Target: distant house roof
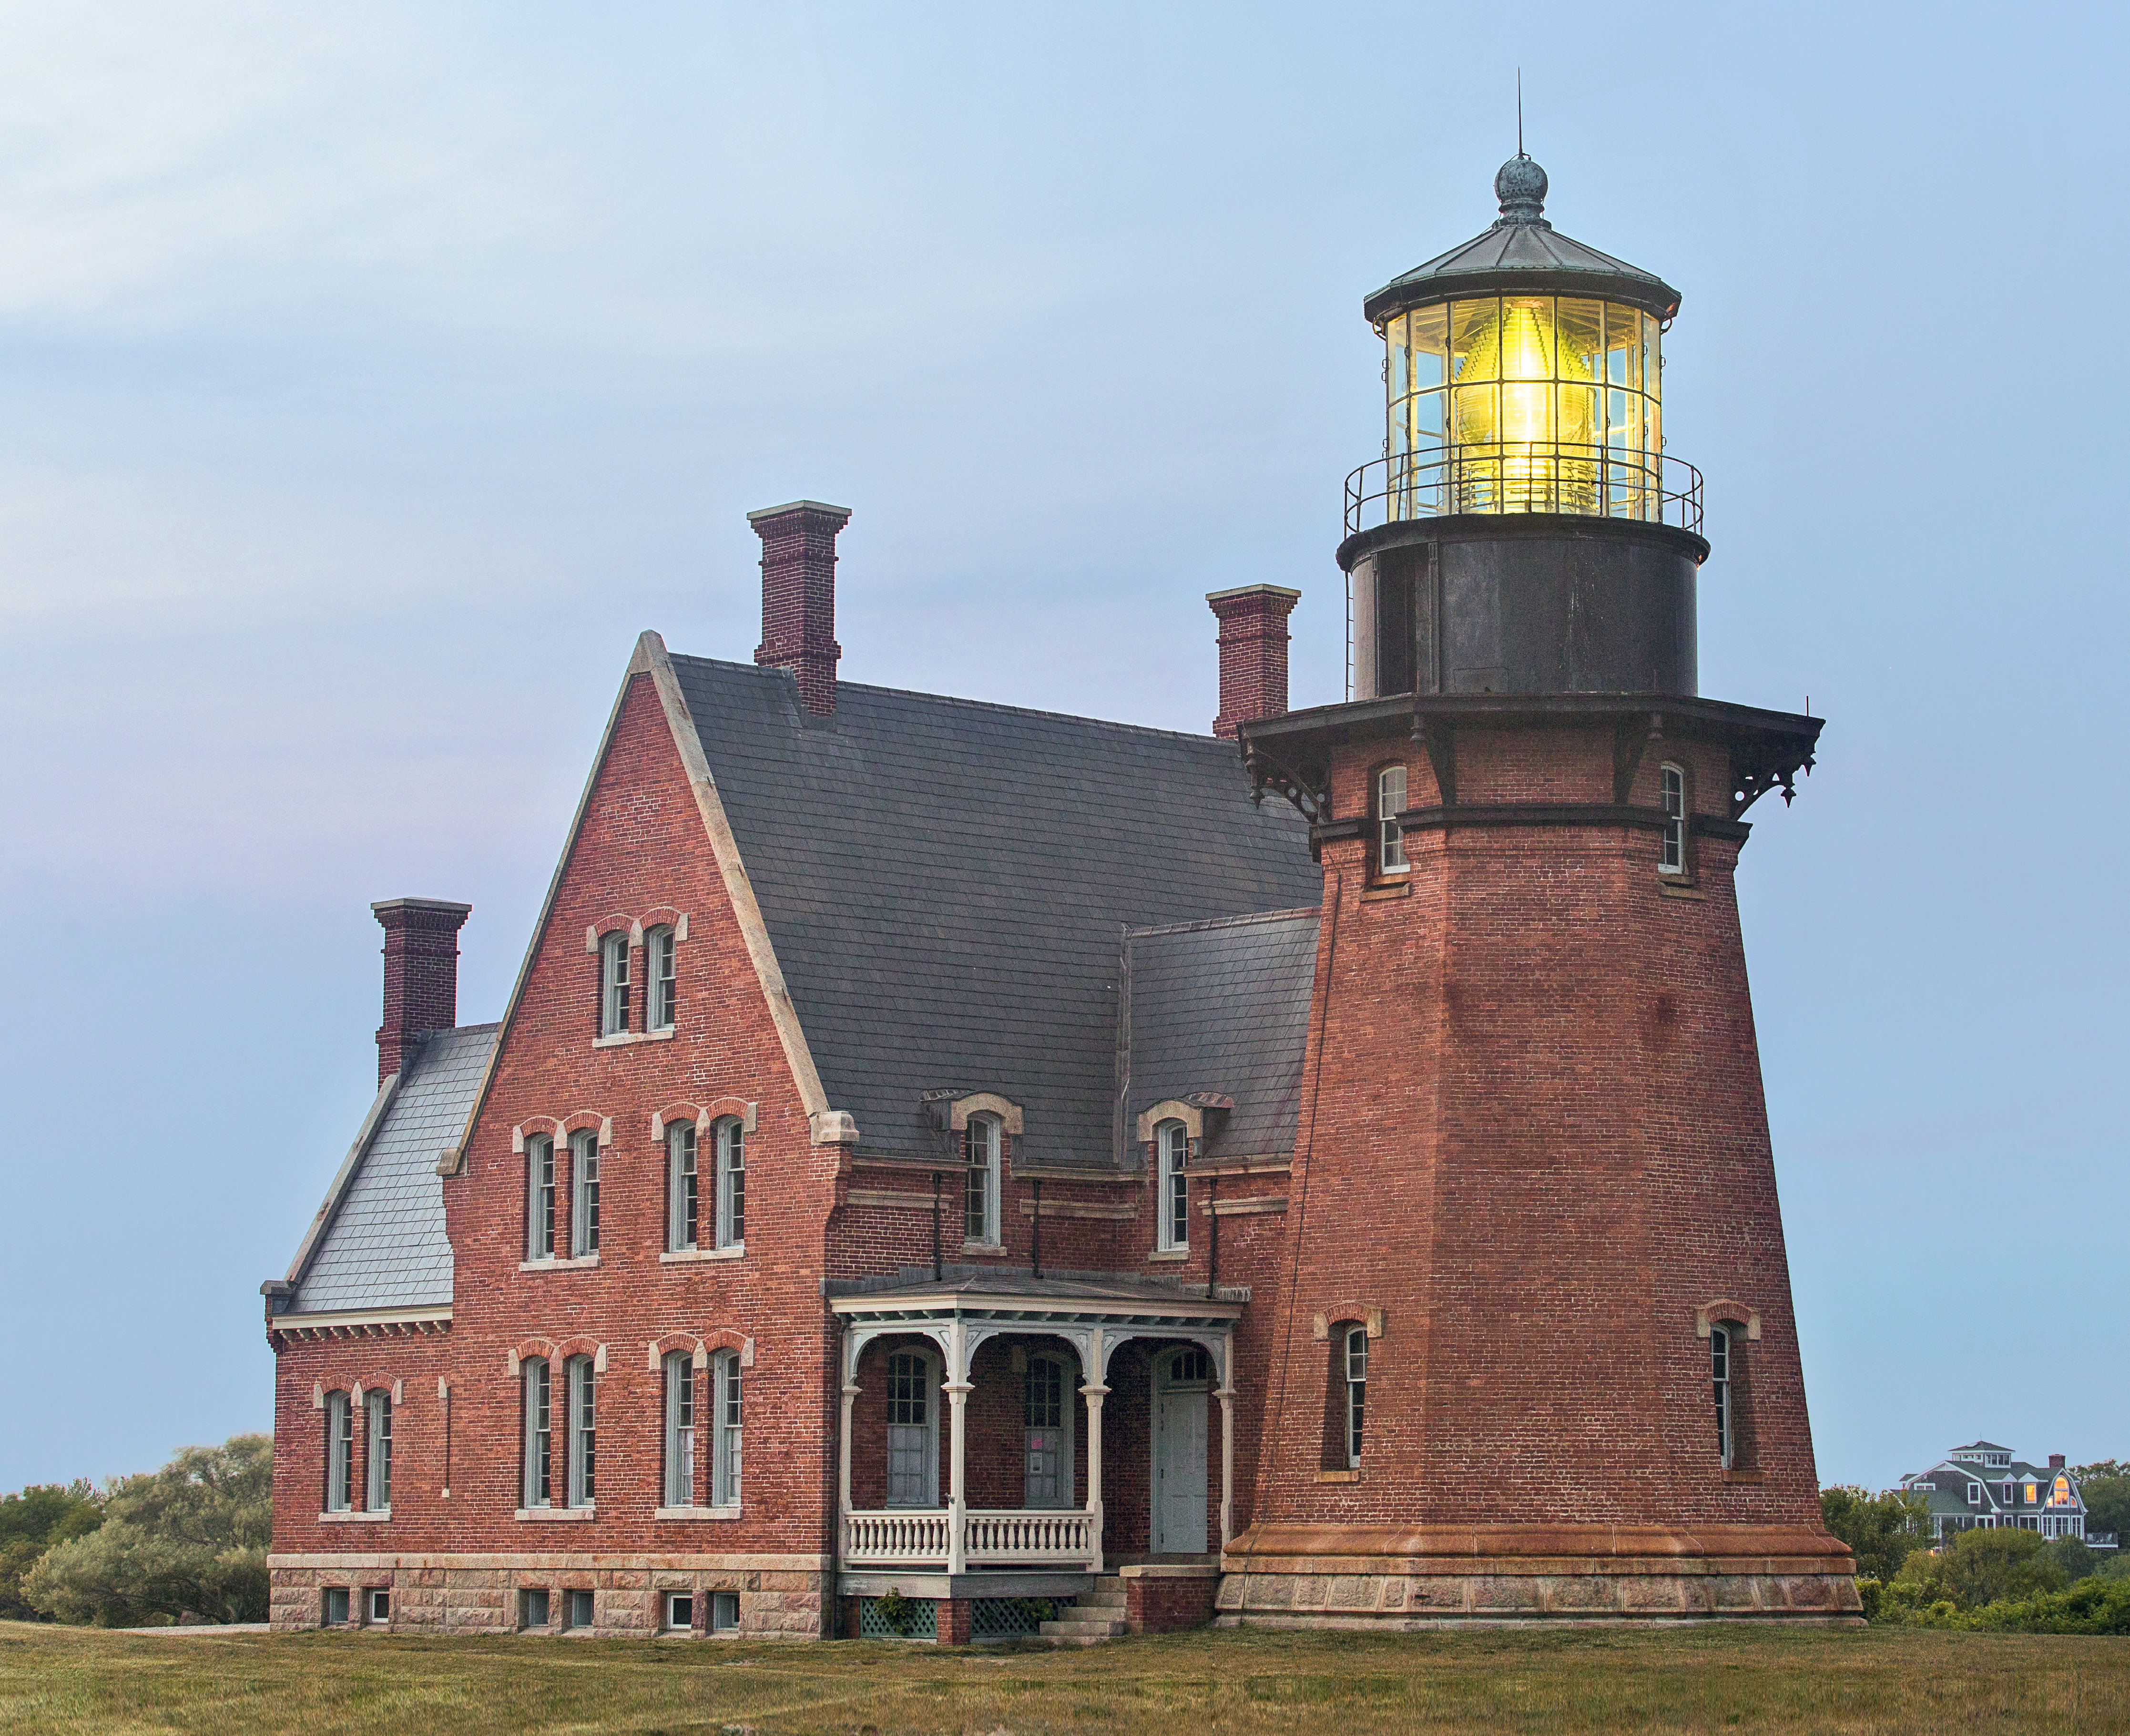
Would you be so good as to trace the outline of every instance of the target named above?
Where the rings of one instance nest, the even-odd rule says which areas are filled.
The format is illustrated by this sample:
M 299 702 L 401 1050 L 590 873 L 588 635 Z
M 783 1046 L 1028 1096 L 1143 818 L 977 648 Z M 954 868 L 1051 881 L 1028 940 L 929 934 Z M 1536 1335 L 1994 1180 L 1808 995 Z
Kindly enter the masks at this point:
M 1232 1098 L 1234 1108 L 1207 1131 L 1209 1155 L 1287 1154 L 1294 1149 L 1301 1073 L 1312 996 L 1320 910 L 1312 906 L 1131 932 L 1127 938 L 1129 1061 L 1125 1114 L 1131 1120 L 1159 1102 L 1209 1092 Z
M 1238 751 L 1230 741 L 840 681 L 833 715 L 806 713 L 787 673 L 677 655 L 671 660 L 831 1107 L 856 1116 L 862 1150 L 905 1156 L 936 1154 L 919 1094 L 946 1088 L 998 1093 L 1023 1107 L 1026 1128 L 1015 1149 L 1037 1162 L 1101 1165 L 1112 1161 L 1120 964 L 1125 931 L 1317 904 L 1322 886 L 1301 817 L 1283 801 L 1254 804 Z
M 289 1278 L 295 1291 L 276 1316 L 451 1305 L 454 1257 L 446 1234 L 441 1181 L 435 1168 L 440 1151 L 459 1139 L 499 1027 L 491 1023 L 437 1033 L 420 1047 L 343 1166 Z

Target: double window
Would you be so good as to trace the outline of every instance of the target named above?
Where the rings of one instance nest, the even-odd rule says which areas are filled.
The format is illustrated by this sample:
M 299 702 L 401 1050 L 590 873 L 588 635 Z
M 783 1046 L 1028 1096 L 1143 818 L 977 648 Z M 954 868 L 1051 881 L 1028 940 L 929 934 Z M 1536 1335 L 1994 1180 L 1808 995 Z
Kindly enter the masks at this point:
M 1158 1246 L 1163 1251 L 1184 1251 L 1188 1247 L 1188 1131 L 1184 1121 L 1172 1119 L 1160 1123 L 1156 1129 L 1157 1160 Z
M 378 1386 L 365 1394 L 365 1509 L 375 1513 L 389 1512 L 390 1505 L 393 1408 L 389 1389 Z
M 347 1391 L 334 1391 L 326 1394 L 325 1405 L 327 1454 L 324 1510 L 337 1513 L 350 1511 L 351 1501 L 351 1474 L 353 1445 L 352 1408 Z
M 1407 800 L 1407 770 L 1402 764 L 1381 768 L 1374 779 L 1373 803 L 1376 823 L 1376 872 L 1382 875 L 1402 874 L 1409 871 L 1398 815 L 1406 809 Z
M 1001 1188 L 1001 1126 L 997 1117 L 988 1115 L 974 1115 L 968 1118 L 964 1132 L 965 1179 L 965 1241 L 989 1247 L 1001 1246 L 1001 1232 L 999 1208 Z
M 709 1505 L 729 1509 L 739 1506 L 742 1470 L 742 1371 L 738 1353 L 728 1351 L 714 1354 L 708 1361 Z M 664 1356 L 665 1404 L 663 1505 L 685 1509 L 695 1505 L 695 1472 L 698 1437 L 695 1370 L 691 1353 L 678 1350 Z
M 604 1036 L 623 1034 L 629 1029 L 629 936 L 626 930 L 615 930 L 600 936 L 599 951 L 599 1035 Z
M 703 1206 L 700 1190 L 698 1133 L 693 1122 L 677 1122 L 667 1128 L 667 1252 L 693 1252 L 702 1247 Z M 743 1122 L 734 1117 L 716 1122 L 713 1135 L 714 1168 L 712 1231 L 717 1248 L 743 1249 L 745 1237 L 745 1132 Z

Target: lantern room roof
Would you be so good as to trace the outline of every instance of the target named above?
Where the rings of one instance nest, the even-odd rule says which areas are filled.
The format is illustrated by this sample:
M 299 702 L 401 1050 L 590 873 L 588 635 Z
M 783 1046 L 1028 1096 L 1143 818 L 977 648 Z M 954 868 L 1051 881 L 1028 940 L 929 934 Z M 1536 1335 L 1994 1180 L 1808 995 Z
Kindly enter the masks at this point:
M 1681 295 L 1657 276 L 1561 234 L 1542 217 L 1548 178 L 1535 160 L 1521 155 L 1504 164 L 1494 179 L 1502 215 L 1488 231 L 1399 276 L 1364 299 L 1363 314 L 1375 325 L 1408 308 L 1460 296 L 1504 293 L 1579 294 L 1627 303 L 1666 321 L 1677 313 Z

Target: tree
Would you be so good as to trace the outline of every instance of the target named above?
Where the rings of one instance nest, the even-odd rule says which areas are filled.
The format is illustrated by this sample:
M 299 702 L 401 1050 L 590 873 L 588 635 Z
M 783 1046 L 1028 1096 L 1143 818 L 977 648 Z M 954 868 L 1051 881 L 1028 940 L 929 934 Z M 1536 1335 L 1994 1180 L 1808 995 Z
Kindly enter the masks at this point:
M 270 1537 L 271 1438 L 264 1435 L 239 1435 L 217 1448 L 184 1448 L 160 1471 L 118 1480 L 105 1492 L 104 1522 L 97 1531 L 51 1547 L 26 1576 L 23 1593 L 36 1608 L 65 1621 L 118 1627 L 186 1617 L 218 1623 L 265 1619 L 270 1599 L 265 1556 Z
M 2092 1576 L 2099 1566 L 2099 1557 L 2078 1538 L 2066 1536 L 2051 1540 L 2046 1544 L 2044 1553 L 2064 1571 L 2066 1580 L 2074 1582 Z
M 1893 1578 L 1913 1550 L 1927 1547 L 1931 1538 L 1927 1504 L 1922 1496 L 1896 1490 L 1874 1495 L 1855 1485 L 1840 1485 L 1822 1490 L 1822 1517 L 1829 1532 L 1849 1547 L 1856 1559 L 1858 1575 L 1884 1581 Z
M 2113 1533 L 2120 1542 L 2130 1547 L 2130 1466 L 2112 1459 L 2074 1468 L 2072 1474 L 2078 1480 L 2088 1511 L 2088 1531 Z
M 69 1485 L 32 1485 L 16 1494 L 0 1497 L 0 1619 L 34 1620 L 40 1614 L 21 1594 L 21 1580 L 51 1545 L 93 1533 L 103 1521 L 102 1502 L 85 1480 Z
M 1943 1598 L 1963 1609 L 1976 1609 L 2000 1600 L 2022 1599 L 2062 1590 L 2069 1581 L 2064 1568 L 2051 1557 L 2043 1539 L 2036 1533 L 2007 1527 L 1962 1530 L 1935 1556 L 1921 1550 L 1911 1554 L 1898 1575 L 1913 1601 Z

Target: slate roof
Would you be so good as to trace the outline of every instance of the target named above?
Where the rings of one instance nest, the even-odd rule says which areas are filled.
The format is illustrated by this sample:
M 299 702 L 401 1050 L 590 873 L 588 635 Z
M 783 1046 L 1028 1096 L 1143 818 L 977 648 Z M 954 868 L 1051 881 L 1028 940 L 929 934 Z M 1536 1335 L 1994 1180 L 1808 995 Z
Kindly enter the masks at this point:
M 1208 1156 L 1292 1153 L 1294 1145 L 1302 1065 L 1311 1003 L 1320 906 L 1131 932 L 1128 938 L 1130 1067 L 1126 1093 L 1126 1116 L 1133 1119 L 1158 1102 L 1207 1091 L 1233 1098 L 1234 1107 L 1217 1126 L 1209 1121 Z
M 366 1144 L 352 1152 L 322 1210 L 324 1227 L 302 1270 L 290 1273 L 296 1294 L 276 1317 L 338 1311 L 451 1305 L 454 1257 L 446 1234 L 441 1182 L 435 1168 L 440 1152 L 459 1139 L 500 1026 L 490 1024 L 461 1027 L 432 1036 L 414 1057 Z
M 1016 1149 L 1039 1163 L 1111 1163 L 1121 931 L 1318 903 L 1321 887 L 1301 817 L 1282 801 L 1254 805 L 1234 744 L 1203 737 L 839 681 L 833 715 L 805 713 L 787 673 L 676 655 L 672 661 L 832 1107 L 856 1116 L 862 1150 L 920 1157 L 938 1153 L 919 1102 L 925 1088 L 996 1091 L 1024 1108 L 1025 1131 Z

